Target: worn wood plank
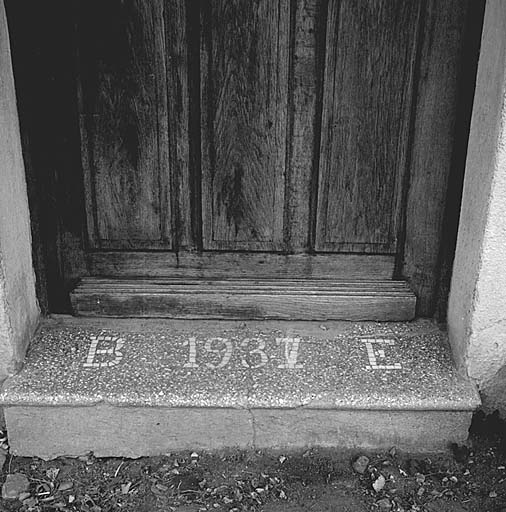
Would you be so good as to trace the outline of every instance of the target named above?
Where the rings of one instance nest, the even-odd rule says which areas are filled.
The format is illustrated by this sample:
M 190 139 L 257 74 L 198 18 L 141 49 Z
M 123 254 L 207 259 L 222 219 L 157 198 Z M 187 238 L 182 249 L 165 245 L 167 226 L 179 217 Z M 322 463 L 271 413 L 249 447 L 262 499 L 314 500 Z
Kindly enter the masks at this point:
M 329 0 L 323 106 L 317 221 L 316 248 L 323 251 L 395 252 L 401 201 L 402 179 L 406 165 L 412 87 L 420 4 L 396 0 Z
M 111 252 L 96 252 L 88 255 L 91 275 L 110 276 L 166 277 L 183 275 L 188 277 L 233 276 L 279 276 L 378 280 L 392 278 L 394 269 L 394 257 L 389 255 L 353 255 L 349 254 L 289 255 L 247 252 L 230 253 L 210 252 L 200 253 L 182 252 L 178 254 L 154 252 L 135 252 L 131 253 Z
M 318 143 L 316 131 L 317 125 L 317 102 L 319 82 L 319 59 L 323 53 L 323 44 L 319 44 L 321 18 L 323 17 L 322 0 L 297 0 L 294 16 L 294 29 L 290 83 L 290 130 L 286 187 L 286 200 L 285 223 L 287 250 L 292 253 L 305 252 L 310 248 L 309 232 L 311 192 L 315 169 L 316 148 Z
M 162 0 L 147 2 L 136 0 L 102 2 L 94 0 L 79 3 L 79 44 L 80 107 L 90 246 L 105 248 L 132 248 L 171 247 L 170 185 L 168 130 L 167 85 L 165 65 Z
M 282 282 L 272 280 L 267 282 L 244 280 L 179 282 L 170 280 L 163 281 L 121 282 L 114 280 L 100 280 L 88 279 L 80 284 L 72 294 L 72 303 L 76 314 L 87 316 L 119 316 L 185 318 L 270 319 L 314 320 L 388 320 L 392 321 L 409 320 L 414 317 L 416 298 L 404 282 L 350 282 L 307 280 L 304 287 L 300 282 L 286 280 Z
M 426 9 L 420 65 L 418 91 L 416 105 L 410 173 L 410 185 L 407 199 L 404 252 L 401 274 L 407 278 L 419 298 L 418 311 L 421 316 L 432 316 L 435 304 L 434 297 L 438 280 L 439 255 L 446 196 L 453 155 L 463 151 L 466 145 L 469 122 L 467 118 L 467 128 L 459 146 L 454 146 L 457 115 L 465 111 L 470 112 L 472 101 L 472 93 L 466 105 L 459 105 L 459 90 L 471 81 L 471 87 L 474 82 L 474 75 L 462 82 L 460 72 L 463 58 L 477 62 L 477 52 L 462 54 L 466 17 L 470 7 L 470 1 L 452 0 L 441 2 L 429 0 Z M 450 186 L 461 189 L 462 177 L 458 178 Z M 450 233 L 445 233 L 445 237 L 455 237 L 456 224 Z M 458 213 L 460 199 L 453 206 Z M 464 169 L 464 163 L 461 156 L 461 176 Z
M 311 295 L 341 294 L 358 295 L 366 292 L 374 295 L 378 294 L 413 295 L 404 281 L 355 281 L 347 280 L 302 278 L 294 280 L 289 278 L 238 278 L 234 279 L 218 278 L 194 279 L 185 277 L 140 279 L 136 278 L 126 279 L 96 278 L 82 278 L 75 293 L 82 293 L 99 292 L 105 289 L 116 292 L 134 291 L 140 293 L 163 293 L 167 290 L 184 294 L 191 293 L 215 293 L 220 292 L 246 294 L 265 293 L 276 293 L 282 295 L 297 293 Z
M 191 201 L 189 160 L 190 156 L 189 137 L 189 115 L 190 107 L 188 71 L 188 45 L 186 0 L 172 0 L 164 4 L 165 9 L 164 14 L 166 43 L 165 50 L 167 77 L 168 111 L 168 124 L 170 147 L 170 166 L 172 177 L 172 213 L 174 232 L 174 245 L 178 248 L 190 248 L 194 245 L 191 229 Z
M 285 172 L 288 90 L 290 0 L 271 2 L 260 0 L 216 0 L 204 3 L 202 14 L 202 55 L 201 59 L 202 123 L 202 201 L 204 249 L 281 250 L 283 242 L 284 176 Z

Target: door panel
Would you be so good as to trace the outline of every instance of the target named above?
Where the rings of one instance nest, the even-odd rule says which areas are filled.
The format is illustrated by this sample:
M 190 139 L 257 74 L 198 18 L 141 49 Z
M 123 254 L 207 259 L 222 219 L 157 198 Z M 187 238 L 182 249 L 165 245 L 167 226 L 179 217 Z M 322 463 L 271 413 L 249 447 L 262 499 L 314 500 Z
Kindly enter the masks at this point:
M 395 253 L 402 189 L 402 179 L 406 166 L 409 124 L 420 2 L 407 2 L 403 0 L 330 0 L 328 9 L 326 57 L 323 92 L 323 108 L 317 222 L 316 251 L 370 252 Z
M 226 249 L 281 250 L 283 241 L 284 193 L 288 103 L 288 81 L 290 26 L 289 0 L 270 1 L 260 0 L 218 0 L 205 3 L 202 18 L 202 56 L 201 60 L 202 120 L 202 203 L 204 249 Z
M 107 1 L 93 0 L 80 4 L 78 46 L 80 62 L 80 117 L 83 146 L 83 160 L 89 243 L 92 248 L 129 249 L 171 247 L 170 170 L 168 164 L 168 118 L 162 0 Z

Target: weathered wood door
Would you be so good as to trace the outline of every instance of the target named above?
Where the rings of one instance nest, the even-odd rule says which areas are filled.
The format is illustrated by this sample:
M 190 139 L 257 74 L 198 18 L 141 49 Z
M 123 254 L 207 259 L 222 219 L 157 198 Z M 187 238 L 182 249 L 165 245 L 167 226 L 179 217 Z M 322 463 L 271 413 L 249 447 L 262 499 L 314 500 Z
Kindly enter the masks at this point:
M 300 318 L 404 319 L 413 317 L 415 296 L 403 281 L 406 254 L 417 248 L 412 239 L 436 237 L 444 205 L 435 188 L 445 189 L 448 169 L 440 169 L 423 184 L 422 131 L 437 110 L 426 103 L 423 75 L 438 58 L 449 56 L 448 70 L 428 84 L 445 87 L 454 80 L 465 10 L 452 0 L 447 5 L 423 0 L 165 0 L 89 0 L 80 4 L 78 27 L 79 103 L 86 205 L 89 275 L 72 295 L 76 311 L 82 314 Z M 439 243 L 428 239 L 429 253 Z M 442 35 L 450 26 L 453 36 Z

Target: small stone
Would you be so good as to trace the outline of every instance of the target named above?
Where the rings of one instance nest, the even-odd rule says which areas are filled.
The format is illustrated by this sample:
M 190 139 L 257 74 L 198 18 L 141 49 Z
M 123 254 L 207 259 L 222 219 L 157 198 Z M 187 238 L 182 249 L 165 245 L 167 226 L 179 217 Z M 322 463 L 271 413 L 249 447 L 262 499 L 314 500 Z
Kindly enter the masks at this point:
M 354 470 L 355 471 L 360 474 L 364 474 L 369 464 L 369 458 L 363 455 L 361 455 L 354 461 L 352 466 Z
M 73 488 L 73 482 L 69 481 L 63 481 L 65 482 L 61 482 L 58 487 L 58 490 L 62 492 L 67 491 Z
M 496 492 L 494 491 L 490 491 L 489 493 L 489 497 L 492 498 L 496 498 L 498 496 Z
M 389 499 L 388 498 L 384 498 L 376 502 L 376 505 L 382 510 L 390 510 L 392 507 L 392 505 Z
M 380 474 L 376 480 L 374 481 L 372 485 L 374 490 L 377 492 L 381 491 L 384 487 L 386 483 L 385 477 L 384 476 Z
M 20 473 L 8 474 L 5 482 L 2 487 L 2 499 L 15 499 L 19 498 L 20 494 L 28 491 L 29 486 L 29 482 L 26 476 Z

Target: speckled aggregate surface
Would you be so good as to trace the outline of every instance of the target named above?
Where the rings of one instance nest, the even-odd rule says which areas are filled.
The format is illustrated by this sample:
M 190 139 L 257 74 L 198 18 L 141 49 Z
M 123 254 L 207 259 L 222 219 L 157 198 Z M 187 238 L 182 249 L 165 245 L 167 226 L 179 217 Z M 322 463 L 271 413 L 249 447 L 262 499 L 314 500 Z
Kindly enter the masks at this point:
M 479 398 L 473 385 L 455 371 L 447 341 L 447 335 L 432 322 L 424 320 L 407 323 L 287 322 L 176 321 L 100 320 L 57 317 L 45 321 L 30 347 L 24 368 L 20 373 L 7 381 L 0 396 L 0 402 L 7 405 L 91 405 L 101 403 L 126 406 L 272 408 L 404 409 L 412 410 L 471 410 L 478 406 Z M 378 369 L 372 368 L 367 346 L 372 343 Z M 382 366 L 397 366 L 401 369 L 381 369 Z

